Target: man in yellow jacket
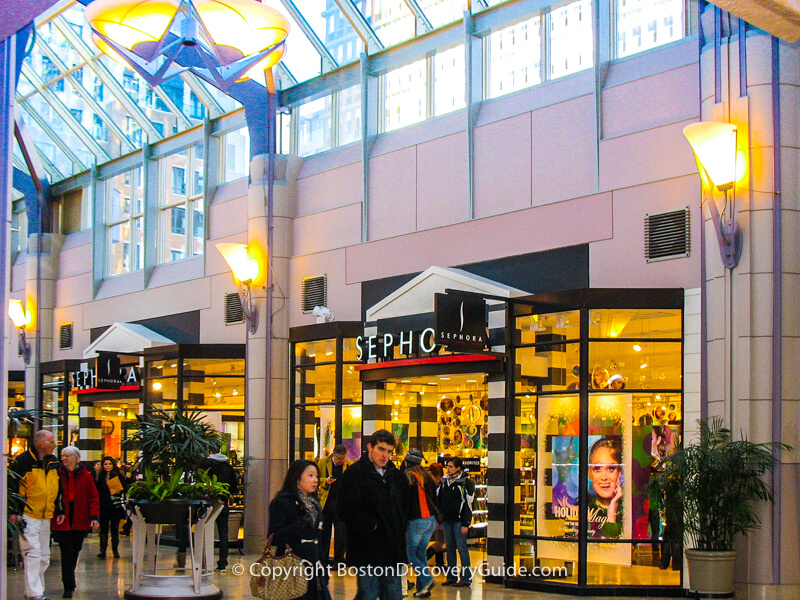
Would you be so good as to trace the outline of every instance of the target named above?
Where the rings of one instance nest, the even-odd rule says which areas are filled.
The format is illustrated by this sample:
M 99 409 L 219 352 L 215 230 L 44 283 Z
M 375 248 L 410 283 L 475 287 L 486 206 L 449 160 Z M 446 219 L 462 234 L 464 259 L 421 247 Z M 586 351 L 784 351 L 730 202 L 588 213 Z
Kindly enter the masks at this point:
M 23 554 L 25 578 L 25 594 L 27 599 L 44 600 L 44 574 L 50 563 L 50 523 L 54 513 L 55 503 L 59 488 L 58 460 L 54 454 L 56 443 L 54 434 L 47 430 L 40 430 L 34 435 L 33 448 L 17 457 L 11 468 L 19 477 L 12 485 L 18 488 L 18 494 L 26 499 L 27 504 L 22 517 L 24 524 L 24 535 L 20 540 L 20 547 Z
M 323 507 L 323 530 L 320 540 L 320 554 L 326 561 L 329 557 L 332 528 L 335 527 L 334 550 L 334 563 L 336 564 L 344 562 L 346 536 L 345 523 L 336 515 L 336 500 L 338 492 L 338 481 L 342 474 L 352 463 L 347 457 L 347 449 L 343 444 L 336 445 L 331 454 L 320 459 L 318 464 L 319 474 L 319 493 L 320 501 Z

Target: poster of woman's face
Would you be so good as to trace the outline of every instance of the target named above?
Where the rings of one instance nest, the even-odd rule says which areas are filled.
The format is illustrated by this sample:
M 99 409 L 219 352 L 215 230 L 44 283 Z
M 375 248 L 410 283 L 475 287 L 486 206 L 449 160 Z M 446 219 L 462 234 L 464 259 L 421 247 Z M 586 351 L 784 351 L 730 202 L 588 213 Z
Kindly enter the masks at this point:
M 589 462 L 589 480 L 590 490 L 589 519 L 592 533 L 592 537 L 618 537 L 621 532 L 622 516 L 622 501 L 624 481 L 622 458 L 622 445 L 620 436 L 589 436 L 590 447 Z

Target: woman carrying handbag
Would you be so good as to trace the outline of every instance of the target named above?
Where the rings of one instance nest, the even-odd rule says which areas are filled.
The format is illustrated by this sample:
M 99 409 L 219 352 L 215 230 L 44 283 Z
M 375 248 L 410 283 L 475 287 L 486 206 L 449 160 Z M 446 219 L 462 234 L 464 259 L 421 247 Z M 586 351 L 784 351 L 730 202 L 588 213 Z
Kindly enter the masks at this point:
M 314 462 L 306 460 L 297 460 L 290 465 L 281 490 L 269 505 L 269 533 L 277 550 L 278 557 L 284 554 L 289 547 L 292 553 L 307 563 L 303 573 L 292 573 L 292 577 L 307 577 L 308 584 L 305 595 L 301 596 L 302 600 L 331 600 L 323 557 L 319 543 L 322 532 L 322 508 L 317 495 L 318 483 L 318 469 Z

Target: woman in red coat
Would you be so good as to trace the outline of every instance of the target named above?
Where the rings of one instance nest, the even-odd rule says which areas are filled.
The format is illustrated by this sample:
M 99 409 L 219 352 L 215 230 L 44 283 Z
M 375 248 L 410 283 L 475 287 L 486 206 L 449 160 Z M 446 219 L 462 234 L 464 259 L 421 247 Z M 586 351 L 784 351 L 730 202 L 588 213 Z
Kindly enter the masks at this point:
M 59 469 L 59 491 L 55 506 L 55 512 L 51 524 L 52 535 L 58 543 L 61 551 L 61 560 L 62 580 L 64 587 L 63 598 L 71 598 L 76 587 L 75 570 L 84 539 L 90 530 L 97 531 L 100 525 L 99 520 L 100 505 L 99 496 L 92 476 L 80 463 L 80 451 L 74 446 L 67 446 L 61 450 L 61 465 Z

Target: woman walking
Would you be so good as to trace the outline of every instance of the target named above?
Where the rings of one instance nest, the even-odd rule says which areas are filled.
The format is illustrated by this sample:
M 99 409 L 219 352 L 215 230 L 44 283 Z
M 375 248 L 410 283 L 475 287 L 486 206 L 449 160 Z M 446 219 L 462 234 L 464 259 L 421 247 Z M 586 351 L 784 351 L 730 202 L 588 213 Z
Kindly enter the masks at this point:
M 119 503 L 127 487 L 125 479 L 118 467 L 115 459 L 107 455 L 102 461 L 102 469 L 96 477 L 95 482 L 100 499 L 100 550 L 96 557 L 105 559 L 108 545 L 109 529 L 111 537 L 113 558 L 120 558 L 118 549 L 119 539 L 119 525 L 124 512 Z
M 311 563 L 314 576 L 309 580 L 306 594 L 297 600 L 331 600 L 327 578 L 323 575 L 326 571 L 322 562 L 323 556 L 318 543 L 322 533 L 322 507 L 317 495 L 319 476 L 316 463 L 306 460 L 297 460 L 291 464 L 285 478 L 283 487 L 269 505 L 269 535 L 274 535 L 272 545 L 277 547 L 278 556 L 284 554 L 287 544 L 295 555 Z
M 436 495 L 436 485 L 431 474 L 420 465 L 424 458 L 423 453 L 418 449 L 412 447 L 407 454 L 404 461 L 406 468 L 405 472 L 410 484 L 408 523 L 406 534 L 406 541 L 408 560 L 412 566 L 417 577 L 415 597 L 429 597 L 435 584 L 429 568 L 426 553 L 428 544 L 435 529 L 437 508 L 434 499 Z
M 100 525 L 99 520 L 100 505 L 98 493 L 91 474 L 80 463 L 80 451 L 74 446 L 67 446 L 61 450 L 61 464 L 58 469 L 59 479 L 59 492 L 56 500 L 54 516 L 51 523 L 52 534 L 61 549 L 61 570 L 64 589 L 63 598 L 71 598 L 76 587 L 75 570 L 84 539 L 90 530 L 97 531 Z

